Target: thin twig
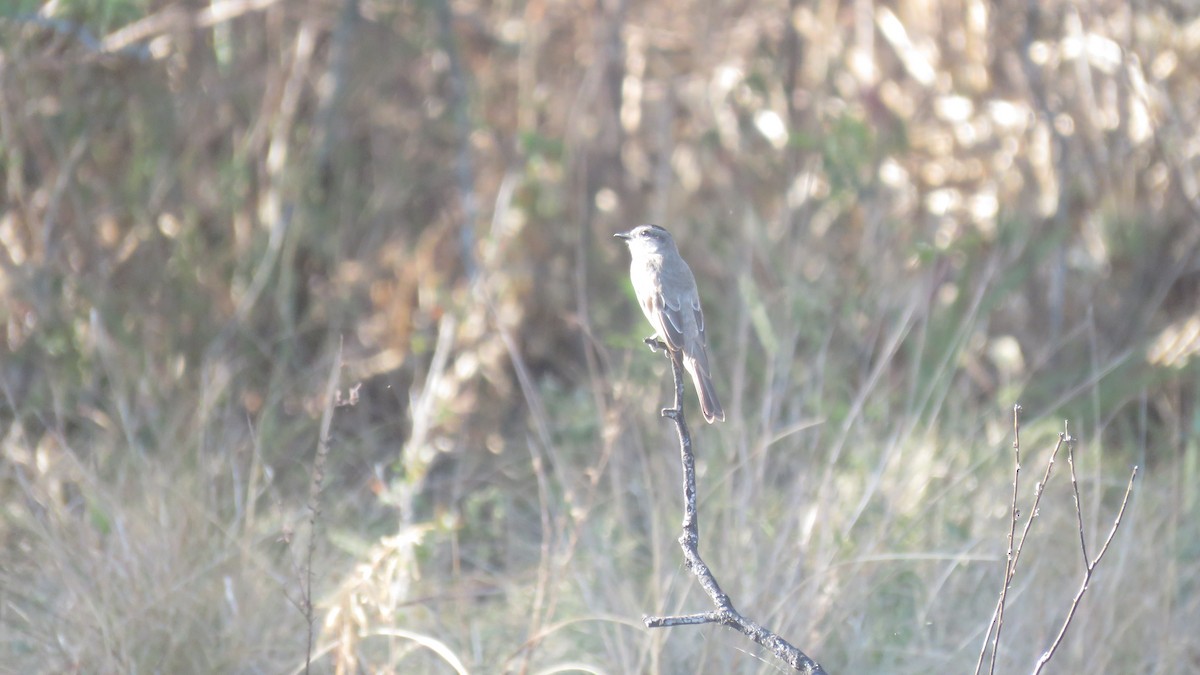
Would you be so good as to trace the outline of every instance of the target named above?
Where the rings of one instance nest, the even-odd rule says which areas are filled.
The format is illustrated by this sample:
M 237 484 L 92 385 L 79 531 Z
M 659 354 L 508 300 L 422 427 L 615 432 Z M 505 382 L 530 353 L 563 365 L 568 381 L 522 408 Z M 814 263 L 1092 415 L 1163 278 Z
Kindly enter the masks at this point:
M 1088 589 L 1094 571 L 1104 556 L 1122 521 L 1138 470 L 1137 465 L 1133 467 L 1122 502 L 1109 533 L 1095 559 L 1089 559 L 1086 550 L 1086 539 L 1084 533 L 1078 487 L 1075 475 L 1073 461 L 1073 451 L 1068 447 L 1068 461 L 1072 468 L 1072 481 L 1075 497 L 1084 562 L 1084 574 L 1080 587 L 1074 597 L 1058 633 L 1051 645 L 1039 658 L 1033 671 L 1033 675 L 1038 675 L 1052 658 L 1063 640 L 1084 595 Z
M 1004 588 L 998 599 L 985 636 L 975 671 L 976 675 L 980 674 L 984 658 L 987 653 L 987 643 L 993 629 L 999 630 L 998 626 L 1007 590 L 1015 576 L 1024 543 L 1034 521 L 1039 514 L 1039 504 L 1047 483 L 1052 474 L 1052 470 L 1058 453 L 1064 443 L 1069 439 L 1069 434 L 1061 433 L 1048 461 L 1042 480 L 1036 484 L 1034 500 L 1012 557 L 1011 564 L 1007 566 L 1004 583 Z M 993 661 L 997 657 L 993 651 Z
M 674 421 L 679 440 L 683 470 L 684 511 L 682 526 L 683 532 L 679 539 L 686 565 L 712 600 L 715 609 L 708 612 L 676 616 L 645 616 L 642 621 L 649 628 L 718 623 L 739 631 L 768 650 L 797 671 L 811 675 L 825 675 L 822 667 L 800 650 L 768 629 L 746 618 L 735 609 L 728 595 L 723 592 L 709 567 L 703 561 L 698 551 L 699 537 L 695 459 L 683 409 L 684 388 L 680 353 L 667 350 L 665 345 L 649 337 L 646 341 L 652 350 L 663 349 L 671 360 L 675 387 L 673 408 L 664 408 L 660 413 Z
M 989 674 L 994 673 L 995 669 L 996 659 L 1000 644 L 1007 593 L 1013 577 L 1014 565 L 1014 543 L 1016 524 L 1019 517 L 1019 510 L 1018 505 L 1020 464 L 1019 415 L 1022 408 L 1018 403 L 1013 405 L 1013 434 L 1014 464 L 1013 489 L 1010 516 L 1010 526 L 1007 543 L 1005 576 L 999 600 L 999 606 L 995 624 L 996 630 L 992 648 L 992 657 L 990 661 Z
M 1074 444 L 1072 443 L 1068 445 L 1068 455 L 1067 455 L 1075 506 L 1076 507 L 1077 521 L 1082 554 L 1085 567 L 1089 566 L 1089 559 L 1087 551 L 1086 538 L 1083 521 L 1081 497 L 1079 491 L 1073 452 Z

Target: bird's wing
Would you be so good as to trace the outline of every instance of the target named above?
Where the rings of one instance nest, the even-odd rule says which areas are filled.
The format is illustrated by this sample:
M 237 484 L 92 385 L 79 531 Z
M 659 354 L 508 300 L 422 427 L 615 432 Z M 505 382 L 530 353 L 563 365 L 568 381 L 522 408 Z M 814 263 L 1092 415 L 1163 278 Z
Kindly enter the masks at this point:
M 706 345 L 705 326 L 704 318 L 698 295 L 693 295 L 690 302 L 693 315 L 698 331 L 701 345 Z
M 694 294 L 689 298 L 687 311 L 691 311 L 696 328 L 696 343 L 686 347 L 685 351 L 694 361 L 699 369 L 707 376 L 709 371 L 708 361 L 706 351 L 706 342 L 704 318 L 698 295 Z
M 671 350 L 676 351 L 684 347 L 684 320 L 681 305 L 668 302 L 662 293 L 656 293 L 653 301 L 659 310 L 658 314 L 662 317 L 662 325 L 658 327 L 662 338 L 666 341 Z

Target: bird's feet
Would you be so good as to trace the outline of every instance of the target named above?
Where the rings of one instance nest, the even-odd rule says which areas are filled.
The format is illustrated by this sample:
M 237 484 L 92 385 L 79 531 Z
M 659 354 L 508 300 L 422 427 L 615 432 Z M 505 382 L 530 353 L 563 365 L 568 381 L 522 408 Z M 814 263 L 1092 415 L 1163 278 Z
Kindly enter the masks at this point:
M 656 352 L 661 349 L 665 351 L 667 349 L 667 345 L 656 337 L 658 335 L 654 335 L 644 338 L 644 343 L 650 348 L 652 352 Z
M 681 408 L 662 408 L 660 414 L 661 416 L 671 419 L 675 421 L 682 412 Z

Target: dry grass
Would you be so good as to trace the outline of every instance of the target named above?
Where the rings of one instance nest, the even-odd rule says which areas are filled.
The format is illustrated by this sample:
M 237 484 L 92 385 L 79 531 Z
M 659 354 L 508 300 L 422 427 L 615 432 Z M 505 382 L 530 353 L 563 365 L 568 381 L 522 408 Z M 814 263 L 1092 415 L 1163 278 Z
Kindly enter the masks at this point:
M 353 2 L 180 4 L 106 1 L 30 4 L 0 22 L 0 671 L 302 673 L 307 641 L 303 580 L 312 572 L 317 623 L 314 672 L 779 672 L 738 634 L 716 627 L 647 632 L 640 617 L 708 608 L 678 555 L 679 467 L 669 424 L 656 416 L 669 390 L 667 366 L 640 345 L 644 333 L 611 232 L 655 220 L 675 231 L 700 282 L 729 423 L 698 429 L 701 552 L 737 605 L 838 673 L 972 672 L 1002 580 L 1011 486 L 1010 405 L 1024 404 L 1025 477 L 1036 474 L 1068 417 L 1076 445 L 1086 529 L 1095 542 L 1106 534 L 1132 463 L 1143 467 L 1123 524 L 1054 663 L 1056 672 L 1191 673 L 1200 661 L 1197 399 L 1198 194 L 1191 151 L 1200 122 L 1194 19 L 1172 4 L 1048 3 L 1034 16 L 1025 2 L 851 3 L 512 5 L 444 4 Z M 1070 484 L 1061 473 L 1049 487 L 1008 603 L 998 672 L 1025 672 L 1054 637 L 1082 571 Z M 306 521 L 328 375 L 344 342 L 341 395 L 358 403 L 334 409 L 311 564 Z

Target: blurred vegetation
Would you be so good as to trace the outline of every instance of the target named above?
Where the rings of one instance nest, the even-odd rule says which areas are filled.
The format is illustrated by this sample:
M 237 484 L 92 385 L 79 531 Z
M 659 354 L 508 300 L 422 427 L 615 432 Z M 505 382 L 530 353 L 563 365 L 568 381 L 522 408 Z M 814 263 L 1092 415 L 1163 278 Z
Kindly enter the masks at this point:
M 698 278 L 729 423 L 699 429 L 702 552 L 739 607 L 839 673 L 971 672 L 1002 578 L 1012 464 L 1010 406 L 1023 404 L 1026 469 L 1043 462 L 1066 418 L 1078 440 L 1085 522 L 1094 541 L 1106 532 L 1132 463 L 1144 466 L 1129 513 L 1054 664 L 1063 672 L 1192 673 L 1200 664 L 1198 385 L 1200 381 L 1200 16 L 1188 3 L 924 1 L 487 3 L 246 0 L 21 0 L 0 11 L 0 666 L 13 672 L 293 672 L 305 664 L 306 619 L 293 603 L 303 588 L 308 489 L 329 367 L 344 341 L 343 395 L 356 404 L 337 408 L 316 543 L 317 672 L 561 672 L 776 672 L 737 635 L 718 627 L 647 632 L 639 617 L 708 606 L 679 562 L 677 458 L 669 426 L 659 420 L 670 370 L 640 344 L 647 331 L 627 285 L 627 256 L 610 235 L 642 221 L 670 227 Z M 1023 671 L 1048 644 L 1082 575 L 1069 483 L 1055 477 L 1007 610 L 1000 671 Z

